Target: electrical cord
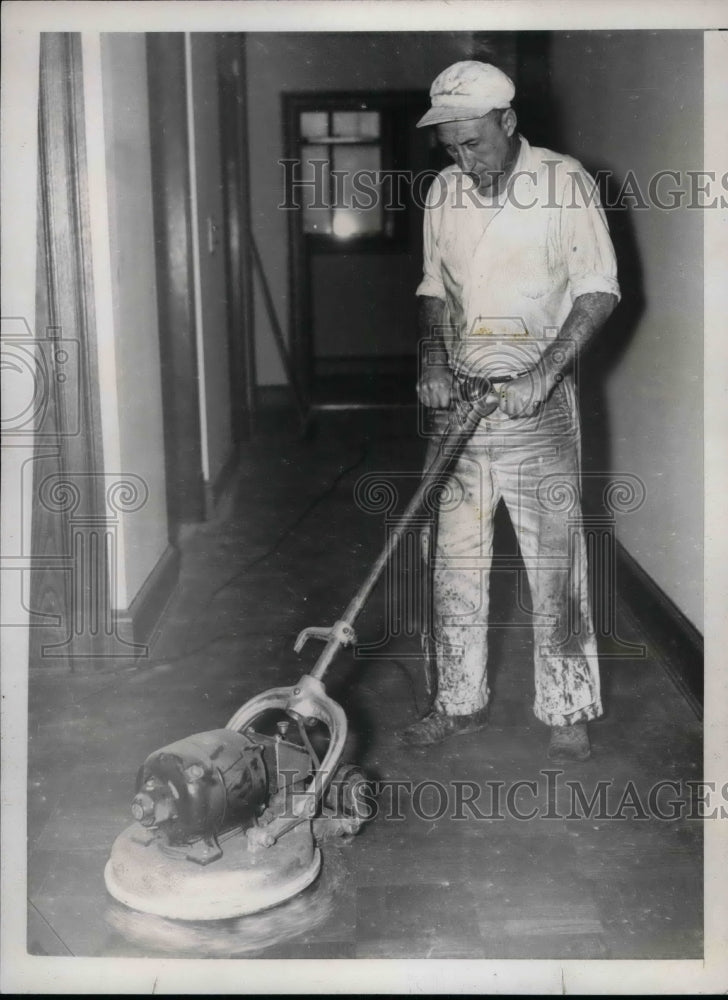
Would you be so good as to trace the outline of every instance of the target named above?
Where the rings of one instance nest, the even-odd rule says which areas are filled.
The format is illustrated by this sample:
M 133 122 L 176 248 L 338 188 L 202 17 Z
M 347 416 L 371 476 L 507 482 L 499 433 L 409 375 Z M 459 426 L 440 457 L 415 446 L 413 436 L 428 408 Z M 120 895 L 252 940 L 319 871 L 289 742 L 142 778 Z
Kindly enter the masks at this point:
M 224 581 L 214 590 L 193 620 L 196 621 L 200 614 L 205 611 L 218 595 L 251 569 L 276 553 L 285 540 L 305 519 L 320 503 L 333 493 L 340 482 L 350 473 L 362 465 L 368 454 L 369 450 L 367 445 L 363 445 L 360 456 L 356 461 L 339 472 L 326 489 L 315 497 L 299 514 L 296 518 L 283 529 L 268 549 L 252 559 L 231 577 Z
M 302 511 L 283 529 L 266 550 L 244 564 L 242 568 L 217 586 L 197 611 L 190 623 L 188 634 L 219 594 L 231 586 L 253 568 L 276 553 L 291 534 L 312 512 L 319 505 L 333 493 L 344 478 L 363 464 L 369 453 L 368 444 L 363 444 L 358 459 L 340 471 L 326 488 L 304 507 Z M 229 631 L 218 635 L 192 650 L 174 657 L 160 657 L 158 661 L 150 660 L 149 667 L 178 663 L 204 651 L 210 646 L 231 634 Z

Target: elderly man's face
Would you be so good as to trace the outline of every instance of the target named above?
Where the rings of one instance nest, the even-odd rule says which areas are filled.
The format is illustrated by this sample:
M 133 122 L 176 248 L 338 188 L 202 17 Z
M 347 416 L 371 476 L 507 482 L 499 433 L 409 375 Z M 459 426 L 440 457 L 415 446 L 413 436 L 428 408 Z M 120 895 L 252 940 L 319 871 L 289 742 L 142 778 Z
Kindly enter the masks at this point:
M 516 122 L 515 114 L 510 108 L 505 111 L 494 110 L 482 118 L 446 123 L 436 126 L 437 138 L 462 171 L 472 176 L 481 192 L 486 193 L 497 190 L 499 178 L 513 161 L 513 138 Z

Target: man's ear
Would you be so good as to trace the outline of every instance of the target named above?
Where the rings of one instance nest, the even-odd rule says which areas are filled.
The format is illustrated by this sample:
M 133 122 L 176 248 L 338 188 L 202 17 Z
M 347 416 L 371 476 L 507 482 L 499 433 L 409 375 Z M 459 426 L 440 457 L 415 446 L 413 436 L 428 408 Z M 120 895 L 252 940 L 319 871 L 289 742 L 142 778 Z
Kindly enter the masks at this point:
M 513 108 L 508 108 L 504 110 L 501 119 L 501 125 L 509 138 L 514 134 L 517 124 L 517 115 Z

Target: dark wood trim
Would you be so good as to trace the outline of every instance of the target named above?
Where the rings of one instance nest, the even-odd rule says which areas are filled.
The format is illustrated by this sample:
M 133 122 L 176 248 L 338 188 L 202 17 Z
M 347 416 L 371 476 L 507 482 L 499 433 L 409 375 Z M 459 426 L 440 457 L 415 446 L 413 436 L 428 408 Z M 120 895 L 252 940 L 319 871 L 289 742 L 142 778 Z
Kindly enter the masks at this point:
M 617 566 L 618 598 L 623 609 L 636 625 L 648 646 L 648 653 L 659 661 L 698 717 L 702 719 L 704 680 L 704 645 L 703 636 L 622 545 L 617 542 Z
M 239 90 L 240 100 L 239 123 L 239 167 L 241 182 L 240 218 L 241 222 L 241 286 L 244 303 L 244 309 L 246 384 L 246 399 L 251 421 L 251 432 L 257 404 L 256 395 L 257 384 L 256 367 L 254 299 L 254 284 L 250 245 L 251 223 L 251 189 L 248 110 L 247 42 L 245 33 L 237 34 L 237 44 L 236 53 L 240 61 L 240 73 Z
M 253 280 L 250 247 L 250 176 L 248 146 L 246 62 L 245 36 L 239 34 L 223 34 L 218 37 L 218 76 L 221 124 L 220 131 L 223 205 L 229 335 L 232 436 L 236 446 L 250 438 L 255 407 L 255 359 L 253 305 Z
M 181 522 L 201 521 L 206 514 L 202 472 L 194 295 L 190 172 L 189 163 L 184 35 L 180 33 L 151 33 L 147 35 L 147 56 L 154 228 L 155 239 L 167 502 L 170 541 L 175 542 Z
M 175 592 L 178 583 L 181 559 L 179 550 L 175 546 L 169 545 L 127 609 L 116 612 L 117 633 L 125 638 L 128 642 L 147 647 L 153 637 L 156 627 Z M 140 649 L 139 654 L 143 657 L 147 649 Z
M 288 282 L 289 304 L 289 331 L 288 348 L 292 363 L 299 376 L 299 385 L 307 407 L 309 402 L 310 387 L 313 375 L 313 357 L 310 300 L 306 290 L 311 283 L 299 212 L 289 209 L 286 213 L 288 234 Z M 281 97 L 284 157 L 291 158 L 295 156 L 298 148 L 298 120 L 299 106 L 291 99 L 291 95 L 283 94 Z

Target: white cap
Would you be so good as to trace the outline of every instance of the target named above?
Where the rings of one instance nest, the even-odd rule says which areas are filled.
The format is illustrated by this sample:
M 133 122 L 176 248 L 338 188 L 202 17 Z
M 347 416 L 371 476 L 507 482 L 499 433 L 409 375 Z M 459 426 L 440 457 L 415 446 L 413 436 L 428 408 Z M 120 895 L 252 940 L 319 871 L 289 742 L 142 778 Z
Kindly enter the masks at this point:
M 494 109 L 508 108 L 515 94 L 515 87 L 511 79 L 495 66 L 477 61 L 461 61 L 452 65 L 439 74 L 430 88 L 431 108 L 417 124 L 417 128 L 449 122 L 483 117 Z

